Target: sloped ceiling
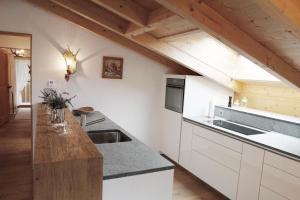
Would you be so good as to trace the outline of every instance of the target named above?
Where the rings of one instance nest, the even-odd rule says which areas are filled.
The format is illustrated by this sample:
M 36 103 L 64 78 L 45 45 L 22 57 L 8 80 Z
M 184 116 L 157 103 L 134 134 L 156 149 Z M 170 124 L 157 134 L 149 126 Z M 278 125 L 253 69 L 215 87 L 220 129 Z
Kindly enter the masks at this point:
M 286 0 L 251 0 L 247 1 L 241 0 L 152 0 L 43 0 L 26 0 L 42 8 L 57 14 L 75 23 L 92 31 L 110 38 L 139 51 L 143 49 L 144 55 L 151 54 L 152 58 L 168 64 L 168 66 L 173 66 L 185 73 L 181 66 L 208 77 L 227 87 L 235 89 L 236 81 L 226 74 L 209 66 L 199 58 L 169 43 L 164 39 L 183 35 L 199 31 L 204 31 L 225 43 L 239 53 L 250 59 L 264 69 L 290 84 L 296 87 L 300 88 L 300 61 L 297 53 L 300 49 L 298 42 L 298 25 L 292 21 L 296 18 L 278 14 L 280 6 L 278 2 Z

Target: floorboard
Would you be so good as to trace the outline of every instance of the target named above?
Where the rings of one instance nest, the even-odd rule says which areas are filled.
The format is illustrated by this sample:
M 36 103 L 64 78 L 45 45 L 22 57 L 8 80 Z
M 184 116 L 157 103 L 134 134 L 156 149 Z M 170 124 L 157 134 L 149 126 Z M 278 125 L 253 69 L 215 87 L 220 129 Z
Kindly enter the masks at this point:
M 33 191 L 32 184 L 32 178 L 33 176 L 31 164 L 31 120 L 25 119 L 16 119 L 6 124 L 0 128 L 0 200 L 32 200 L 32 195 Z
M 174 182 L 173 191 L 173 200 L 223 200 L 228 199 L 222 195 L 200 180 L 182 168 L 177 166 L 175 170 Z

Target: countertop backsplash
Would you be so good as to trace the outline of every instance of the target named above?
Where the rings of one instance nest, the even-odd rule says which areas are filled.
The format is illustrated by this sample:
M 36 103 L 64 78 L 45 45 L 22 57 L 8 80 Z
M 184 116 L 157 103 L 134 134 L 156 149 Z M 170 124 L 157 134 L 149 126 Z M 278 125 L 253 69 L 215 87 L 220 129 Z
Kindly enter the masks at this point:
M 295 137 L 300 138 L 300 123 L 298 123 L 294 120 L 289 120 L 288 116 L 285 120 L 284 118 L 278 119 L 272 117 L 268 114 L 269 115 L 261 115 L 254 112 L 247 112 L 247 110 L 245 110 L 237 108 L 230 108 L 219 106 L 215 106 L 214 114 L 216 117 L 220 117 L 230 121 L 250 126 L 260 129 L 277 132 L 283 134 Z

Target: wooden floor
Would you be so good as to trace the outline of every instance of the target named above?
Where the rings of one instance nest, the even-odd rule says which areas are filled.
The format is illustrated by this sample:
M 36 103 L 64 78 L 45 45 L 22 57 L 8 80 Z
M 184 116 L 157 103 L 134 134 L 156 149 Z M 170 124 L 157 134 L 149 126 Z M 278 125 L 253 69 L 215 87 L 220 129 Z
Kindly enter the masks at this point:
M 17 119 L 19 120 L 14 120 L 5 125 L 0 128 L 0 200 L 32 200 L 32 176 L 31 157 L 31 120 L 21 119 Z
M 173 200 L 222 200 L 228 199 L 222 195 L 214 190 L 206 184 L 186 171 L 180 167 L 176 167 L 175 172 L 174 183 L 173 196 Z

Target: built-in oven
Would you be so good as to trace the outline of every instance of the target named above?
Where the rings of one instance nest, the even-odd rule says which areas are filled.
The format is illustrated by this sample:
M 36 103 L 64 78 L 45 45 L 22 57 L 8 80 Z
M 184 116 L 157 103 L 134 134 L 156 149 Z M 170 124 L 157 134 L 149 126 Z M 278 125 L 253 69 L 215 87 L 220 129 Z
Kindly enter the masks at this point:
M 184 94 L 185 83 L 185 79 L 169 78 L 167 78 L 166 85 L 165 105 L 165 108 L 176 112 L 181 113 L 183 112 Z

